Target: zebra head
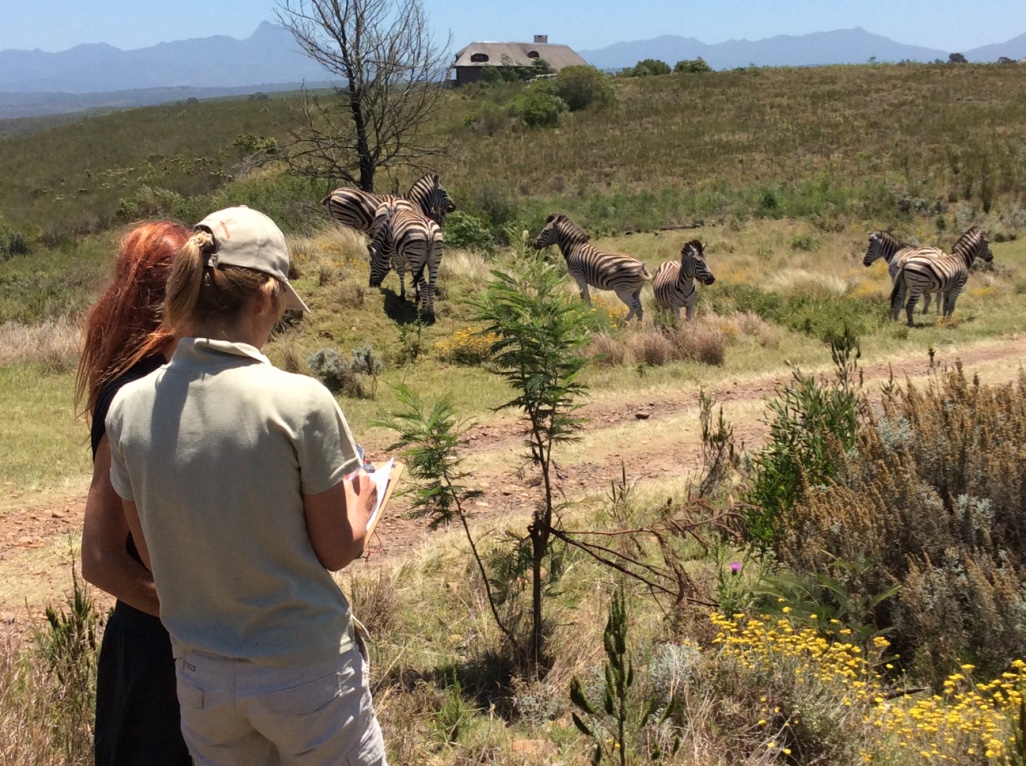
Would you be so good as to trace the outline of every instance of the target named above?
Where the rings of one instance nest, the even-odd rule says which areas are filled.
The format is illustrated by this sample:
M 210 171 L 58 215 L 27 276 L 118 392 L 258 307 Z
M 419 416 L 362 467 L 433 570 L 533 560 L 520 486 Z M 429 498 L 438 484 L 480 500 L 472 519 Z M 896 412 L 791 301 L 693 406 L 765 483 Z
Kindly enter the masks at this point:
M 379 207 L 375 216 L 372 228 L 373 237 L 368 246 L 368 253 L 370 265 L 369 287 L 380 287 L 391 268 L 392 234 L 391 220 L 394 209 L 394 205 L 384 204 Z
M 444 224 L 445 217 L 450 213 L 456 210 L 456 204 L 446 190 L 440 184 L 438 174 L 429 174 L 420 178 L 411 188 L 409 192 L 405 195 L 406 199 L 418 205 L 423 214 L 440 225 Z
M 683 245 L 681 252 L 681 272 L 684 276 L 699 280 L 703 285 L 709 285 L 715 283 L 715 278 L 709 269 L 704 257 L 704 245 L 698 240 L 691 240 Z
M 558 245 L 562 248 L 568 248 L 573 245 L 586 242 L 591 238 L 587 233 L 564 214 L 551 214 L 546 220 L 545 225 L 533 243 L 535 249 L 540 250 L 554 244 Z
M 868 267 L 875 261 L 882 257 L 889 262 L 894 253 L 904 246 L 897 239 L 887 232 L 878 230 L 872 233 L 869 238 L 869 243 L 866 254 L 863 260 L 864 266 Z
M 983 229 L 977 226 L 973 226 L 960 237 L 952 247 L 952 254 L 965 259 L 966 263 L 971 266 L 973 261 L 978 258 L 986 262 L 993 262 L 993 256 L 986 233 Z

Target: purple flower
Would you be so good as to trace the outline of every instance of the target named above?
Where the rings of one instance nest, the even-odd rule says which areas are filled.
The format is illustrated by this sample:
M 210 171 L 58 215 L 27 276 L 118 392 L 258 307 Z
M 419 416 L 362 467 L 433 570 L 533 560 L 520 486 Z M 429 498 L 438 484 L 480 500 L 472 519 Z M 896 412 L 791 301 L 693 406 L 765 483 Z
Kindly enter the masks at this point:
M 730 564 L 731 571 L 734 575 L 738 575 L 742 568 L 742 563 L 735 561 Z

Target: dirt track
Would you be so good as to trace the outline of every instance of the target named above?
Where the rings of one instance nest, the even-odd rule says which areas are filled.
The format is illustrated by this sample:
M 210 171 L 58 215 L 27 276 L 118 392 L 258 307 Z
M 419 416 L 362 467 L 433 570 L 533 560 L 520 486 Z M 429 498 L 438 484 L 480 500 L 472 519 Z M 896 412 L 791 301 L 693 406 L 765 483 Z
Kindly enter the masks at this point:
M 629 478 L 641 485 L 671 482 L 699 468 L 698 388 L 690 385 L 678 391 L 648 395 L 639 402 L 635 392 L 604 392 L 594 397 L 579 413 L 587 420 L 581 443 L 567 449 L 560 466 L 560 482 L 566 494 L 604 492 L 625 467 Z M 44 606 L 59 599 L 70 587 L 69 548 L 80 530 L 86 485 L 50 492 L 24 492 L 10 486 L 0 507 L 0 628 L 23 632 L 38 619 Z M 530 513 L 534 495 L 529 473 L 523 480 L 515 475 L 523 453 L 519 422 L 511 415 L 470 428 L 464 466 L 472 472 L 466 484 L 482 492 L 472 509 L 480 519 Z M 713 395 L 733 427 L 736 441 L 750 450 L 760 445 L 765 435 L 765 401 L 784 379 L 783 375 L 726 381 L 706 392 Z M 961 362 L 967 370 L 979 371 L 983 380 L 994 385 L 1014 378 L 1026 356 L 1026 337 L 1013 336 L 935 357 L 938 368 Z M 394 561 L 404 552 L 417 547 L 429 535 L 424 521 L 403 518 L 409 503 L 399 497 L 377 529 L 369 561 L 359 567 Z M 864 384 L 871 391 L 891 374 L 916 381 L 930 374 L 929 358 L 924 354 L 863 366 Z M 383 445 L 366 444 L 371 453 Z

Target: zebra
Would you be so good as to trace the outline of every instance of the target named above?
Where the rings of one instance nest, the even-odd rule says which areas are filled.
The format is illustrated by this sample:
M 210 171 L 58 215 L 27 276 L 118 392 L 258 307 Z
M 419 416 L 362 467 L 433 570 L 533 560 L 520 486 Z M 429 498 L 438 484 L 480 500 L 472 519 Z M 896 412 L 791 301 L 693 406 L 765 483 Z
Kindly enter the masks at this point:
M 643 285 L 652 278 L 643 262 L 629 255 L 602 251 L 588 243 L 589 235 L 564 214 L 552 214 L 547 219 L 545 225 L 533 244 L 535 249 L 540 250 L 554 244 L 558 245 L 566 261 L 570 275 L 578 285 L 582 299 L 590 304 L 589 285 L 602 289 L 614 291 L 630 310 L 624 321 L 636 315 L 640 323 L 643 313 L 640 295 Z
M 884 258 L 888 264 L 888 272 L 893 281 L 905 260 L 913 255 L 928 257 L 938 257 L 944 255 L 943 251 L 936 247 L 917 247 L 906 243 L 900 242 L 888 232 L 876 231 L 870 235 L 868 248 L 863 261 L 864 266 L 868 267 L 879 258 Z M 927 291 L 924 295 L 923 314 L 927 314 L 931 303 L 932 293 Z M 945 294 L 941 293 L 937 295 L 936 305 L 938 314 L 942 311 Z
M 439 182 L 439 174 L 427 174 L 414 183 L 410 190 L 403 196 L 379 194 L 348 187 L 339 188 L 323 199 L 322 203 L 331 217 L 341 224 L 372 235 L 375 217 L 381 205 L 398 200 L 407 200 L 416 205 L 423 214 L 440 225 L 444 224 L 445 217 L 456 209 L 455 203 Z
M 653 285 L 656 300 L 659 306 L 673 313 L 679 318 L 681 305 L 686 308 L 685 316 L 688 322 L 693 318 L 697 294 L 696 279 L 706 286 L 714 283 L 715 277 L 709 270 L 704 257 L 704 245 L 698 240 L 692 240 L 682 245 L 680 262 L 673 260 L 663 262 L 655 274 Z
M 989 262 L 993 260 L 986 234 L 980 227 L 973 226 L 953 246 L 951 254 L 943 254 L 939 258 L 911 256 L 904 260 L 895 278 L 891 296 L 891 302 L 894 320 L 898 319 L 902 304 L 907 294 L 906 312 L 908 325 L 913 327 L 913 311 L 919 295 L 928 290 L 945 293 L 943 316 L 950 316 L 953 312 L 955 303 L 967 280 L 970 269 L 977 257 Z
M 416 293 L 416 300 L 421 306 L 421 317 L 431 323 L 434 319 L 433 298 L 442 251 L 443 239 L 441 229 L 435 221 L 423 215 L 414 204 L 406 200 L 399 199 L 382 204 L 378 209 L 372 226 L 373 238 L 368 247 L 371 264 L 369 286 L 379 288 L 391 267 L 395 267 L 400 280 L 400 297 L 405 299 L 405 277 L 406 267 L 410 269 Z

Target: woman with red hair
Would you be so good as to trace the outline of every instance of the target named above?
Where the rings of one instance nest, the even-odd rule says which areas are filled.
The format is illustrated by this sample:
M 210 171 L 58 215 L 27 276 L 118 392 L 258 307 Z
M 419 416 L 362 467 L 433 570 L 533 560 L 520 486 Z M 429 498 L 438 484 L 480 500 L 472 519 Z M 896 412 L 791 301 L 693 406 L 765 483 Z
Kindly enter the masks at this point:
M 90 417 L 94 472 L 86 503 L 81 552 L 83 578 L 118 599 L 105 629 L 98 666 L 94 744 L 96 766 L 140 764 L 168 766 L 186 766 L 192 762 L 181 733 L 175 669 L 169 636 L 159 619 L 159 605 L 151 573 L 143 564 L 130 533 L 121 502 L 110 481 L 111 452 L 105 429 L 106 414 L 120 387 L 157 369 L 171 357 L 175 342 L 173 334 L 162 322 L 166 282 L 176 255 L 192 234 L 183 224 L 169 221 L 152 221 L 137 225 L 122 238 L 110 283 L 88 313 L 75 387 L 75 401 Z

